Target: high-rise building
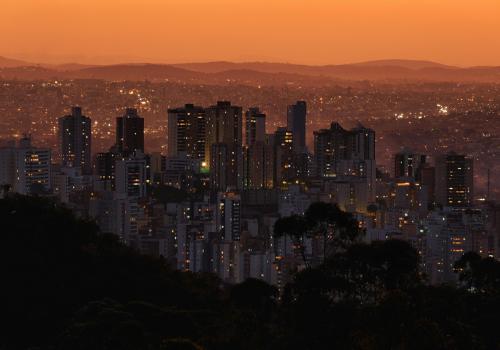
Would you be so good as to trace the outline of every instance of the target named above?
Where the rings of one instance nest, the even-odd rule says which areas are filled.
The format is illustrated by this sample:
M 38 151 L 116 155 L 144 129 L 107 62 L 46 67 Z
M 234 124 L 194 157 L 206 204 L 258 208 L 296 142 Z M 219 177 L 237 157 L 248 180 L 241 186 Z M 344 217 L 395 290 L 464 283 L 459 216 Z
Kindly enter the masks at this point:
M 206 155 L 205 159 L 210 159 L 211 145 L 214 143 L 220 143 L 242 145 L 242 108 L 237 106 L 233 106 L 229 101 L 218 101 L 217 104 L 206 109 L 206 145 L 205 149 Z
M 110 190 L 114 188 L 115 180 L 115 163 L 117 159 L 122 159 L 113 147 L 110 151 L 97 153 L 95 156 L 94 167 L 95 168 L 94 173 L 96 176 L 96 180 L 99 185 L 100 189 Z
M 332 123 L 330 129 L 324 129 L 314 132 L 315 160 L 317 175 L 321 177 L 335 177 L 345 175 L 361 175 L 365 172 L 363 167 L 363 163 L 368 160 L 375 161 L 375 132 L 362 126 L 349 130 L 345 130 L 337 123 Z M 358 164 L 358 170 L 354 166 Z
M 32 194 L 42 192 L 48 192 L 51 188 L 51 149 L 32 147 L 30 136 L 26 136 L 21 139 L 17 147 L 13 146 L 0 148 L 0 185 L 9 185 L 13 191 L 22 194 Z
M 427 190 L 427 195 L 429 203 L 434 203 L 435 201 L 435 182 L 436 184 L 435 168 L 426 163 L 420 170 L 419 173 L 419 180 L 422 186 L 423 184 Z
M 426 156 L 421 154 L 417 154 L 408 150 L 407 150 L 395 154 L 394 160 L 394 174 L 396 179 L 405 177 L 414 179 L 419 181 L 421 177 L 421 171 L 426 163 Z
M 228 168 L 227 161 L 229 157 L 227 144 L 221 143 L 215 143 L 211 145 L 210 172 L 210 189 L 218 191 L 226 191 L 228 187 Z
M 137 109 L 133 108 L 127 108 L 124 115 L 116 118 L 116 145 L 120 153 L 125 154 L 130 154 L 139 150 L 144 153 L 144 119 L 138 115 Z
M 80 167 L 83 175 L 92 175 L 91 150 L 91 119 L 83 115 L 80 107 L 73 107 L 71 115 L 69 115 L 59 118 L 59 128 L 61 147 L 62 167 Z
M 375 151 L 375 131 L 359 126 L 350 130 L 345 130 L 337 123 L 332 123 L 330 129 L 319 130 L 314 133 L 315 163 L 317 176 L 324 178 L 331 178 L 339 181 L 362 180 L 367 184 L 367 198 L 369 203 L 375 201 L 375 182 L 376 174 Z
M 294 153 L 293 149 L 294 141 L 294 136 L 292 132 L 286 128 L 280 127 L 275 132 L 272 138 L 274 142 L 274 184 L 276 187 L 285 186 L 290 181 L 296 178 L 296 172 L 294 166 Z
M 250 146 L 245 149 L 245 188 L 254 190 L 259 189 L 272 189 L 274 185 L 274 145 L 267 142 L 258 142 Z
M 253 145 L 258 142 L 262 143 L 265 141 L 266 123 L 266 115 L 260 111 L 258 107 L 253 107 L 248 110 L 245 114 L 245 123 L 246 131 L 245 129 L 246 137 L 246 145 L 249 147 Z
M 118 193 L 123 194 L 129 197 L 141 198 L 146 196 L 146 185 L 148 180 L 147 167 L 147 159 L 142 153 L 138 152 L 133 157 L 118 159 L 115 163 L 115 191 Z
M 297 101 L 296 104 L 289 105 L 287 111 L 287 129 L 292 132 L 294 140 L 294 153 L 302 153 L 306 152 L 306 119 L 307 109 L 305 101 Z
M 220 239 L 223 241 L 236 241 L 240 239 L 241 231 L 241 196 L 233 192 L 220 192 L 217 197 L 216 220 L 217 232 L 220 233 Z
M 184 156 L 190 159 L 205 161 L 209 161 L 205 154 L 206 140 L 205 130 L 206 126 L 205 110 L 201 107 L 195 106 L 192 104 L 187 104 L 183 107 L 168 110 L 168 148 L 167 152 L 169 157 L 175 157 Z
M 268 189 L 273 187 L 274 145 L 269 143 L 270 141 L 265 132 L 266 128 L 266 115 L 260 112 L 259 108 L 255 107 L 249 109 L 245 115 L 246 137 L 245 160 L 245 165 L 244 169 L 245 175 L 245 183 L 244 187 L 247 189 Z
M 243 187 L 244 170 L 243 161 L 242 134 L 242 107 L 232 106 L 230 102 L 220 100 L 217 104 L 206 109 L 206 129 L 205 158 L 210 161 L 206 164 L 210 167 L 211 173 L 212 183 L 215 189 L 225 191 L 228 187 L 239 189 Z M 220 172 L 224 169 L 225 175 L 215 174 L 215 171 Z M 224 183 L 214 183 L 218 179 L 224 179 Z M 214 166 L 217 167 L 213 172 L 211 168 Z M 218 154 L 212 154 L 213 150 Z M 225 157 L 223 160 L 219 157 Z
M 459 155 L 453 152 L 448 154 L 437 157 L 435 167 L 436 174 L 435 179 L 436 189 L 435 187 L 436 202 L 443 206 L 460 207 L 471 205 L 473 201 L 473 160 L 463 155 Z

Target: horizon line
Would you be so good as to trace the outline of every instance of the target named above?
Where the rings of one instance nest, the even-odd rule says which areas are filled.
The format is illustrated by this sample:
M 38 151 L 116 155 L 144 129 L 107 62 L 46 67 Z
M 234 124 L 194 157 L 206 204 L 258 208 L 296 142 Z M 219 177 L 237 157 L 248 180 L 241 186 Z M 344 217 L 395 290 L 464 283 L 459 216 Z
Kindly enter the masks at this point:
M 437 60 L 412 58 L 381 58 L 356 61 L 352 61 L 341 63 L 308 63 L 289 61 L 285 60 L 273 59 L 216 59 L 211 58 L 207 59 L 185 60 L 181 60 L 171 61 L 163 59 L 133 58 L 117 59 L 106 62 L 96 63 L 97 61 L 92 62 L 92 59 L 85 63 L 85 58 L 78 60 L 57 60 L 53 61 L 41 60 L 36 62 L 29 59 L 16 57 L 13 55 L 8 55 L 0 54 L 0 58 L 11 60 L 24 62 L 36 66 L 51 66 L 68 65 L 72 64 L 79 65 L 108 66 L 134 64 L 145 64 L 168 65 L 173 66 L 191 64 L 224 63 L 244 64 L 255 63 L 281 64 L 318 67 L 352 65 L 359 65 L 373 63 L 381 63 L 387 61 L 416 62 L 429 63 L 446 67 L 455 68 L 493 67 L 499 67 L 500 64 L 482 64 L 462 65 L 445 63 Z

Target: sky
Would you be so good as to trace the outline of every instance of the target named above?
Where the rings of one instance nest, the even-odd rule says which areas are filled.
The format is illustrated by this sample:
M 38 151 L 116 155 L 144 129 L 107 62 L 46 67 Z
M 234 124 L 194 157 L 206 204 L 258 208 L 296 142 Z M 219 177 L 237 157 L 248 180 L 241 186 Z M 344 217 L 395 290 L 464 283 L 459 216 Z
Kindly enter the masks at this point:
M 500 0 L 0 0 L 0 56 L 4 56 L 48 63 L 74 62 L 89 63 L 146 62 L 178 63 L 221 60 L 232 61 L 270 61 L 309 64 L 339 64 L 381 59 L 422 59 L 460 66 L 489 65 L 500 65 Z

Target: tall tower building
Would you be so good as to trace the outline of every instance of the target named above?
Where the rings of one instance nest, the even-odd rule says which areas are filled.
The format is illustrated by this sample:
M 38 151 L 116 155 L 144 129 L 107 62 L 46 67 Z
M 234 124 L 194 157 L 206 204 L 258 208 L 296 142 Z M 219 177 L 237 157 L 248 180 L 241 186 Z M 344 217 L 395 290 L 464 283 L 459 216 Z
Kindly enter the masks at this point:
M 315 152 L 314 156 L 317 174 L 317 176 L 341 181 L 360 181 L 366 184 L 366 197 L 368 202 L 373 202 L 375 199 L 375 185 L 376 173 L 375 150 L 375 133 L 373 130 L 359 126 L 350 130 L 345 130 L 337 123 L 332 123 L 330 129 L 322 129 L 314 133 L 314 144 Z
M 435 167 L 435 188 L 436 202 L 444 206 L 459 207 L 469 206 L 473 201 L 473 160 L 463 155 L 459 155 L 453 152 L 448 154 L 437 157 Z
M 219 192 L 217 198 L 218 201 L 216 209 L 216 220 L 217 230 L 220 234 L 220 239 L 223 241 L 237 241 L 240 239 L 241 231 L 241 196 L 233 192 Z
M 83 175 L 92 175 L 91 150 L 91 119 L 83 115 L 80 107 L 73 107 L 70 115 L 59 118 L 59 128 L 61 147 L 62 167 L 80 167 Z
M 399 153 L 395 154 L 394 159 L 394 175 L 396 179 L 405 177 L 407 178 L 411 178 L 416 180 L 420 180 L 421 176 L 421 172 L 423 168 L 426 163 L 426 156 L 406 150 Z
M 205 149 L 206 155 L 205 159 L 210 159 L 211 145 L 214 143 L 219 143 L 242 145 L 242 107 L 231 105 L 231 102 L 225 101 L 218 101 L 217 104 L 206 109 L 206 144 Z
M 274 186 L 274 158 L 275 154 L 274 139 L 267 138 L 266 142 L 259 142 L 245 149 L 245 189 L 272 189 Z
M 205 153 L 206 139 L 205 128 L 206 120 L 204 108 L 191 104 L 187 104 L 183 107 L 168 110 L 168 157 L 174 157 L 185 156 L 191 159 L 208 161 Z
M 129 158 L 124 158 L 116 160 L 115 165 L 115 191 L 120 194 L 130 197 L 141 198 L 146 196 L 146 185 L 148 180 L 147 167 L 147 161 L 144 155 L 140 151 L 138 153 Z
M 205 159 L 209 160 L 208 163 L 211 169 L 214 164 L 219 163 L 224 164 L 225 172 L 225 186 L 238 189 L 243 188 L 243 180 L 244 176 L 242 138 L 242 108 L 237 106 L 232 106 L 230 102 L 220 100 L 217 104 L 206 109 L 206 131 L 205 154 Z M 215 178 L 222 178 L 222 175 L 215 174 L 210 168 L 212 180 Z M 219 171 L 223 165 L 218 165 L 215 171 Z M 225 191 L 221 184 L 215 187 Z M 220 160 L 221 155 L 226 158 Z M 212 155 L 212 151 L 218 152 Z
M 293 149 L 294 136 L 292 132 L 286 128 L 280 127 L 275 132 L 273 136 L 274 146 L 274 185 L 277 187 L 286 185 L 288 182 L 296 177 L 296 172 L 294 168 L 294 147 Z
M 221 143 L 215 143 L 211 145 L 210 172 L 210 188 L 217 191 L 226 191 L 228 187 L 228 167 L 227 160 L 229 159 L 228 150 L 227 144 Z
M 144 119 L 138 115 L 137 109 L 133 108 L 127 108 L 124 115 L 116 118 L 116 144 L 119 152 L 123 154 L 130 154 L 138 150 L 144 153 Z
M 296 104 L 289 105 L 287 111 L 287 129 L 293 133 L 294 141 L 294 153 L 304 153 L 306 150 L 306 119 L 307 109 L 305 101 L 297 101 Z
M 274 147 L 269 145 L 266 135 L 266 115 L 256 107 L 249 109 L 245 114 L 245 130 L 246 138 L 245 161 L 245 188 L 250 189 L 257 189 L 272 188 L 273 184 L 273 162 L 269 162 L 273 157 L 274 151 Z
M 266 115 L 260 111 L 258 107 L 253 107 L 248 110 L 245 114 L 245 124 L 246 128 L 245 132 L 246 134 L 246 145 L 249 147 L 253 145 L 258 142 L 265 142 L 266 122 Z

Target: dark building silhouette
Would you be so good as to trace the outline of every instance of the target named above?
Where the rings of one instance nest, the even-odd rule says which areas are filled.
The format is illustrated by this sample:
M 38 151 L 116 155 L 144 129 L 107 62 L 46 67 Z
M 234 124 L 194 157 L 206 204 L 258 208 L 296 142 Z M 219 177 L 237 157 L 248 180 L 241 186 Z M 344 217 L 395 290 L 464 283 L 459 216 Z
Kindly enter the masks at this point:
M 91 119 L 83 115 L 80 107 L 73 107 L 70 115 L 59 118 L 59 127 L 62 163 L 62 167 L 80 167 L 83 175 L 88 175 L 92 174 L 91 152 Z
M 448 154 L 440 156 L 436 158 L 435 174 L 436 194 L 436 202 L 444 206 L 457 207 L 462 207 L 471 205 L 473 201 L 473 160 L 464 155 L 460 155 L 452 152 Z
M 429 203 L 434 203 L 435 201 L 435 188 L 436 184 L 435 167 L 432 167 L 427 163 L 422 166 L 419 172 L 419 179 L 420 183 L 426 187 L 428 196 Z
M 245 114 L 245 123 L 246 131 L 245 129 L 246 137 L 246 145 L 249 147 L 253 145 L 258 142 L 262 143 L 265 141 L 266 125 L 266 115 L 260 111 L 258 107 L 253 107 L 248 110 Z
M 139 116 L 136 109 L 132 108 L 127 108 L 124 116 L 116 118 L 116 144 L 119 152 L 126 154 L 130 154 L 138 150 L 144 153 L 144 119 Z
M 225 191 L 227 187 L 237 189 L 242 189 L 244 180 L 244 167 L 242 141 L 242 108 L 237 106 L 233 106 L 229 101 L 219 101 L 217 104 L 206 109 L 206 128 L 205 159 L 208 159 L 211 172 L 212 182 L 214 188 Z M 225 176 L 217 173 L 224 169 Z M 218 184 L 218 179 L 225 179 Z M 211 168 L 216 165 L 216 169 Z M 216 151 L 216 154 L 211 153 Z
M 274 148 L 274 185 L 277 187 L 282 187 L 287 185 L 289 181 L 293 180 L 296 176 L 296 172 L 294 168 L 294 153 L 293 148 L 294 136 L 292 132 L 286 128 L 282 127 L 276 130 L 273 136 Z
M 205 160 L 206 126 L 205 109 L 201 107 L 191 104 L 187 104 L 183 107 L 168 110 L 168 156 L 171 157 L 185 156 L 191 159 L 201 160 Z
M 307 107 L 305 101 L 297 101 L 297 104 L 289 105 L 287 111 L 287 129 L 293 133 L 294 143 L 294 153 L 302 153 L 306 151 L 306 121 Z
M 423 167 L 426 163 L 426 156 L 421 154 L 417 154 L 410 151 L 406 150 L 396 154 L 394 158 L 394 174 L 396 179 L 405 177 L 414 179 L 419 181 L 421 177 L 421 171 Z
M 367 197 L 368 202 L 373 202 L 375 199 L 375 185 L 376 173 L 375 150 L 375 131 L 361 126 L 348 130 L 344 129 L 337 123 L 332 123 L 330 129 L 324 129 L 314 132 L 314 157 L 316 169 L 316 176 L 323 178 L 331 178 L 336 180 L 345 179 L 353 180 L 357 179 L 366 183 L 368 196 Z
M 94 165 L 95 169 L 94 173 L 97 177 L 96 179 L 99 183 L 103 189 L 111 190 L 114 189 L 115 173 L 115 165 L 116 159 L 120 158 L 119 153 L 116 152 L 116 148 L 112 148 L 110 151 L 106 152 L 97 153 L 95 156 L 95 161 Z

